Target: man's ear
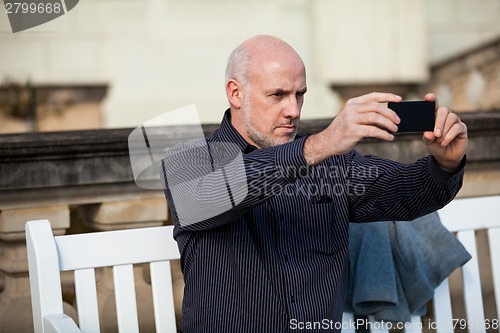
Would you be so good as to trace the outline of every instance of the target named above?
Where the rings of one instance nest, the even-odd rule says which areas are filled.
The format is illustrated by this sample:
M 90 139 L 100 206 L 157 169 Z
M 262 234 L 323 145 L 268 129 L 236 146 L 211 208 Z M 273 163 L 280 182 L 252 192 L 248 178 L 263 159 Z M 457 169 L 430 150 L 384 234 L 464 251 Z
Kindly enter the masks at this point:
M 242 87 L 239 82 L 233 79 L 232 79 L 227 82 L 226 86 L 226 90 L 227 96 L 231 105 L 235 107 L 236 109 L 240 109 L 243 103 L 243 97 L 244 99 L 243 91 Z

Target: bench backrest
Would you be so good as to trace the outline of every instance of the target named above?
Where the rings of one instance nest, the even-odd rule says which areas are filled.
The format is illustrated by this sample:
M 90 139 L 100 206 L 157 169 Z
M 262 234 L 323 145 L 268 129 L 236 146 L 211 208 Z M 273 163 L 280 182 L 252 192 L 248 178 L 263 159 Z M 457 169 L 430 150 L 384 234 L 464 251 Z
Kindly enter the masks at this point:
M 443 225 L 449 230 L 457 233 L 458 238 L 473 258 L 462 267 L 463 291 L 467 318 L 458 318 L 452 314 L 450 303 L 450 295 L 447 280 L 436 290 L 434 301 L 434 309 L 437 322 L 442 332 L 452 332 L 454 327 L 463 324 L 458 321 L 462 319 L 467 320 L 469 332 L 485 332 L 489 323 L 490 328 L 498 330 L 498 317 L 495 323 L 488 322 L 493 318 L 485 318 L 476 241 L 475 231 L 483 229 L 487 231 L 496 307 L 498 312 L 500 308 L 500 196 L 490 196 L 455 200 L 438 212 Z
M 95 268 L 112 266 L 119 332 L 139 332 L 133 268 L 133 264 L 150 263 L 153 304 L 155 315 L 156 332 L 176 332 L 175 316 L 170 265 L 169 261 L 180 258 L 177 245 L 172 236 L 173 226 L 167 226 L 60 236 L 53 236 L 49 221 L 45 220 L 27 222 L 26 231 L 35 333 L 47 332 L 47 328 L 62 325 L 58 319 L 63 314 L 60 271 L 74 271 L 75 289 L 78 312 L 79 328 L 82 332 L 100 332 L 96 289 Z M 63 316 L 66 323 L 69 319 Z M 66 332 L 61 327 L 60 332 Z

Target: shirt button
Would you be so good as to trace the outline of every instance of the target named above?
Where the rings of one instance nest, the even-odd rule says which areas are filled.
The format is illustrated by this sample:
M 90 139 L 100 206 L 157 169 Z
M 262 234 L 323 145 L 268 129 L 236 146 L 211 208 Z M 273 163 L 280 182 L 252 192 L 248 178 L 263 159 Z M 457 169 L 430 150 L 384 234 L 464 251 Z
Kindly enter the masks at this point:
M 287 262 L 289 261 L 288 255 L 285 254 L 284 257 L 284 261 Z
M 292 304 L 296 302 L 295 301 L 294 295 L 291 295 L 291 302 Z

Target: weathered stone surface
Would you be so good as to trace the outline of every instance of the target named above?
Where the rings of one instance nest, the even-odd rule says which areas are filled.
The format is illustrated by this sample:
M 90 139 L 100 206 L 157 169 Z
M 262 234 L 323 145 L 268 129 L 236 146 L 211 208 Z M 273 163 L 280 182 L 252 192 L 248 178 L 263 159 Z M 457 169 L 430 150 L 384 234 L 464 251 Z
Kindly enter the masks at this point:
M 27 221 L 41 219 L 47 219 L 51 221 L 51 224 L 55 234 L 62 233 L 68 228 L 69 228 L 70 222 L 69 210 L 67 206 L 56 206 L 52 207 L 40 207 L 36 208 L 14 209 L 0 210 L 0 239 L 12 239 L 16 234 L 20 234 L 20 239 L 24 239 L 24 226 Z
M 88 227 L 98 230 L 105 230 L 131 228 L 135 228 L 149 226 L 158 226 L 163 224 L 167 219 L 167 206 L 164 198 L 156 198 L 148 198 L 133 200 L 123 200 L 115 202 L 109 202 L 87 205 L 81 205 L 78 209 L 80 217 Z
M 15 134 L 0 136 L 0 189 L 24 189 L 129 182 L 133 181 L 128 152 L 128 139 L 131 129 L 114 129 L 110 130 L 98 130 L 63 132 Z M 500 110 L 495 111 L 466 113 L 460 115 L 468 126 L 470 135 L 469 159 L 475 161 L 500 159 L 500 152 L 498 146 L 500 135 Z M 398 160 L 409 161 L 422 154 L 423 150 L 419 143 L 421 135 L 400 134 L 394 142 L 381 142 L 373 140 L 365 140 L 357 146 L 357 150 Z M 177 126 L 166 129 L 158 128 L 155 140 L 165 140 L 165 149 L 188 137 L 189 127 Z M 301 124 L 301 131 L 315 133 L 329 125 L 330 119 L 304 120 Z M 206 133 L 214 129 L 217 125 L 207 125 L 203 128 Z

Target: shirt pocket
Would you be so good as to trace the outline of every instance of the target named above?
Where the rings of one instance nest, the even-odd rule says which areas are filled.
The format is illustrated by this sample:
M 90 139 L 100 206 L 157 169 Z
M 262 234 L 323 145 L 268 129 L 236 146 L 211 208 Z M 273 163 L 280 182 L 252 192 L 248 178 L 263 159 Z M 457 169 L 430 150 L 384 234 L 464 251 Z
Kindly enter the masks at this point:
M 334 254 L 345 244 L 347 244 L 348 236 L 348 226 L 342 225 L 347 223 L 340 222 L 336 219 L 335 208 L 333 202 L 323 201 L 322 202 L 310 203 L 309 206 L 310 213 L 308 219 L 303 221 L 305 228 L 304 232 L 309 246 L 312 252 L 325 255 L 330 255 Z

